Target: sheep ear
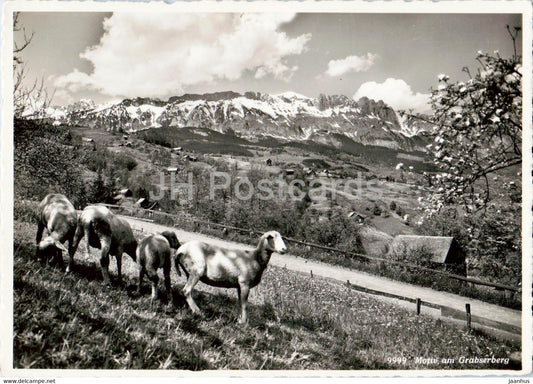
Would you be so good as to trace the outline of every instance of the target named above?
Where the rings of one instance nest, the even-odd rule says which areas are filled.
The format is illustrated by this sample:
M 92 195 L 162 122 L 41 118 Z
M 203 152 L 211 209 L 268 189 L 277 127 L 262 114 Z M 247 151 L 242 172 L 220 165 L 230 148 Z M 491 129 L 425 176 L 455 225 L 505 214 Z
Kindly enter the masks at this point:
M 268 234 L 265 238 L 267 242 L 268 246 L 274 248 L 275 246 L 274 241 L 273 243 L 274 237 L 270 234 Z
M 58 241 L 54 241 L 56 242 L 54 243 L 56 247 L 66 252 L 68 252 L 68 250 L 63 244 Z

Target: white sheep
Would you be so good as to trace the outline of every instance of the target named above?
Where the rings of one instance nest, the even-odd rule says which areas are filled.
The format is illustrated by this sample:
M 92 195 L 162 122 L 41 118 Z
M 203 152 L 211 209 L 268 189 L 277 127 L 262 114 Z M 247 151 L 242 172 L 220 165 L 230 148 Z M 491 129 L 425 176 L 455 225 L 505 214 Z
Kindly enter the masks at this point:
M 175 266 L 179 274 L 179 266 L 183 269 L 188 279 L 183 289 L 183 293 L 190 308 L 194 313 L 202 314 L 192 297 L 192 291 L 195 285 L 200 281 L 212 286 L 237 289 L 241 310 L 239 320 L 241 324 L 247 322 L 246 308 L 250 288 L 257 286 L 261 280 L 262 274 L 266 268 L 273 252 L 286 253 L 286 247 L 280 234 L 273 230 L 262 235 L 257 246 L 254 250 L 244 250 L 228 249 L 197 241 L 190 241 L 178 248 L 175 258 Z
M 38 225 L 36 239 L 36 257 L 41 259 L 43 262 L 52 254 L 62 268 L 64 267 L 62 255 L 62 250 L 68 252 L 70 259 L 75 251 L 73 244 L 73 239 L 76 228 L 77 220 L 77 215 L 74 207 L 67 197 L 61 194 L 48 194 L 40 203 L 38 209 Z M 42 239 L 43 232 L 46 227 L 49 236 Z M 63 244 L 67 239 L 69 243 L 68 250 Z
M 90 246 L 96 248 L 101 249 L 101 254 L 100 261 L 104 282 L 109 285 L 110 281 L 108 272 L 109 258 L 110 254 L 115 256 L 117 261 L 118 279 L 119 284 L 122 284 L 121 270 L 122 264 L 122 255 L 124 251 L 135 260 L 136 254 L 137 242 L 130 226 L 127 222 L 114 214 L 107 208 L 103 206 L 87 206 L 82 212 L 79 218 L 77 228 L 74 237 L 75 250 L 81 239 L 86 235 L 87 244 L 86 245 L 87 256 L 90 256 Z
M 136 253 L 137 262 L 140 267 L 138 288 L 138 292 L 140 293 L 143 280 L 145 273 L 150 281 L 152 288 L 151 304 L 157 293 L 158 277 L 157 270 L 163 267 L 164 278 L 166 293 L 170 298 L 171 290 L 170 272 L 171 270 L 171 248 L 176 249 L 181 246 L 174 232 L 169 231 L 165 231 L 160 234 L 151 235 L 141 240 L 137 248 Z

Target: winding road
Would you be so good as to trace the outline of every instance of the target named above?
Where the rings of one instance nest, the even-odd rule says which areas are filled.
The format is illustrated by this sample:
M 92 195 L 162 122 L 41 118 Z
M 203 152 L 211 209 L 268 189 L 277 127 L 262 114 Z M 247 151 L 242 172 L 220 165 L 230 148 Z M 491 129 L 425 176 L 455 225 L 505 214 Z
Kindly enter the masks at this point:
M 478 318 L 486 319 L 490 322 L 496 322 L 508 325 L 503 337 L 510 338 L 509 328 L 514 330 L 514 339 L 519 339 L 518 335 L 522 327 L 522 312 L 477 300 L 442 291 L 436 291 L 429 288 L 417 286 L 396 281 L 362 272 L 286 254 L 282 255 L 274 253 L 269 264 L 291 270 L 312 275 L 344 283 L 349 282 L 354 285 L 394 295 L 399 295 L 413 299 L 418 298 L 425 302 L 447 307 L 464 313 L 466 303 L 470 304 L 473 322 Z M 252 249 L 252 246 L 225 240 L 202 234 L 173 228 L 181 243 L 193 240 L 207 241 L 213 244 L 241 249 Z M 125 216 L 121 216 L 128 221 L 134 230 L 150 233 L 161 232 L 169 227 Z M 408 308 L 415 309 L 415 304 L 405 301 L 379 296 L 385 300 L 389 300 Z M 441 311 L 423 306 L 422 313 L 437 317 L 441 317 Z

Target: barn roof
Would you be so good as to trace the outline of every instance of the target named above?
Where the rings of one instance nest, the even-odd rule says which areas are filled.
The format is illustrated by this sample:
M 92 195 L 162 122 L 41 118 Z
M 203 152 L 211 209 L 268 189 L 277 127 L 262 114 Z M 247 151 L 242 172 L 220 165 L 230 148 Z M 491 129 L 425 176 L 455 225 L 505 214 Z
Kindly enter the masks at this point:
M 432 261 L 439 263 L 462 263 L 465 259 L 464 253 L 459 244 L 454 237 L 434 236 L 399 235 L 394 238 L 391 247 L 392 251 L 398 247 L 404 246 L 408 249 L 419 249 L 423 247 L 428 250 L 433 254 Z

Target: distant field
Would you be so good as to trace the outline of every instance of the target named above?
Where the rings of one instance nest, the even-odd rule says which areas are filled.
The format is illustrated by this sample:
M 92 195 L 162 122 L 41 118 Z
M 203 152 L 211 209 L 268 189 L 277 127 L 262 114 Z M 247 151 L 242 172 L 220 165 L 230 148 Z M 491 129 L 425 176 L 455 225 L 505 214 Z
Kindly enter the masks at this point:
M 19 368 L 174 369 L 200 370 L 209 369 L 323 369 L 327 370 L 398 369 L 520 369 L 514 365 L 460 364 L 459 357 L 506 357 L 520 349 L 520 345 L 499 342 L 481 334 L 457 328 L 425 316 L 417 316 L 402 308 L 353 291 L 343 286 L 293 273 L 281 268 L 268 267 L 260 285 L 251 291 L 248 328 L 236 325 L 237 311 L 236 294 L 231 290 L 218 289 L 199 284 L 195 296 L 199 305 L 207 314 L 206 318 L 193 317 L 178 292 L 185 282 L 173 272 L 173 296 L 171 305 L 158 303 L 151 309 L 149 287 L 145 286 L 141 296 L 134 293 L 138 267 L 128 256 L 124 256 L 125 287 L 103 287 L 95 249 L 91 249 L 91 259 L 87 260 L 82 256 L 83 242 L 75 256 L 76 266 L 72 274 L 66 275 L 55 267 L 41 265 L 33 260 L 35 224 L 16 220 L 14 230 L 14 367 Z M 437 358 L 439 363 L 426 365 L 416 358 Z M 441 358 L 455 359 L 454 363 L 443 364 Z M 405 361 L 394 363 L 394 357 L 405 357 Z M 111 261 L 111 275 L 115 276 L 115 263 Z
M 253 156 L 248 147 L 251 143 L 230 133 L 223 134 L 209 129 L 189 127 L 183 128 L 152 128 L 138 132 L 134 136 L 149 143 L 163 146 L 169 148 L 178 147 L 182 147 L 187 151 L 205 153 L 230 154 L 244 156 Z

